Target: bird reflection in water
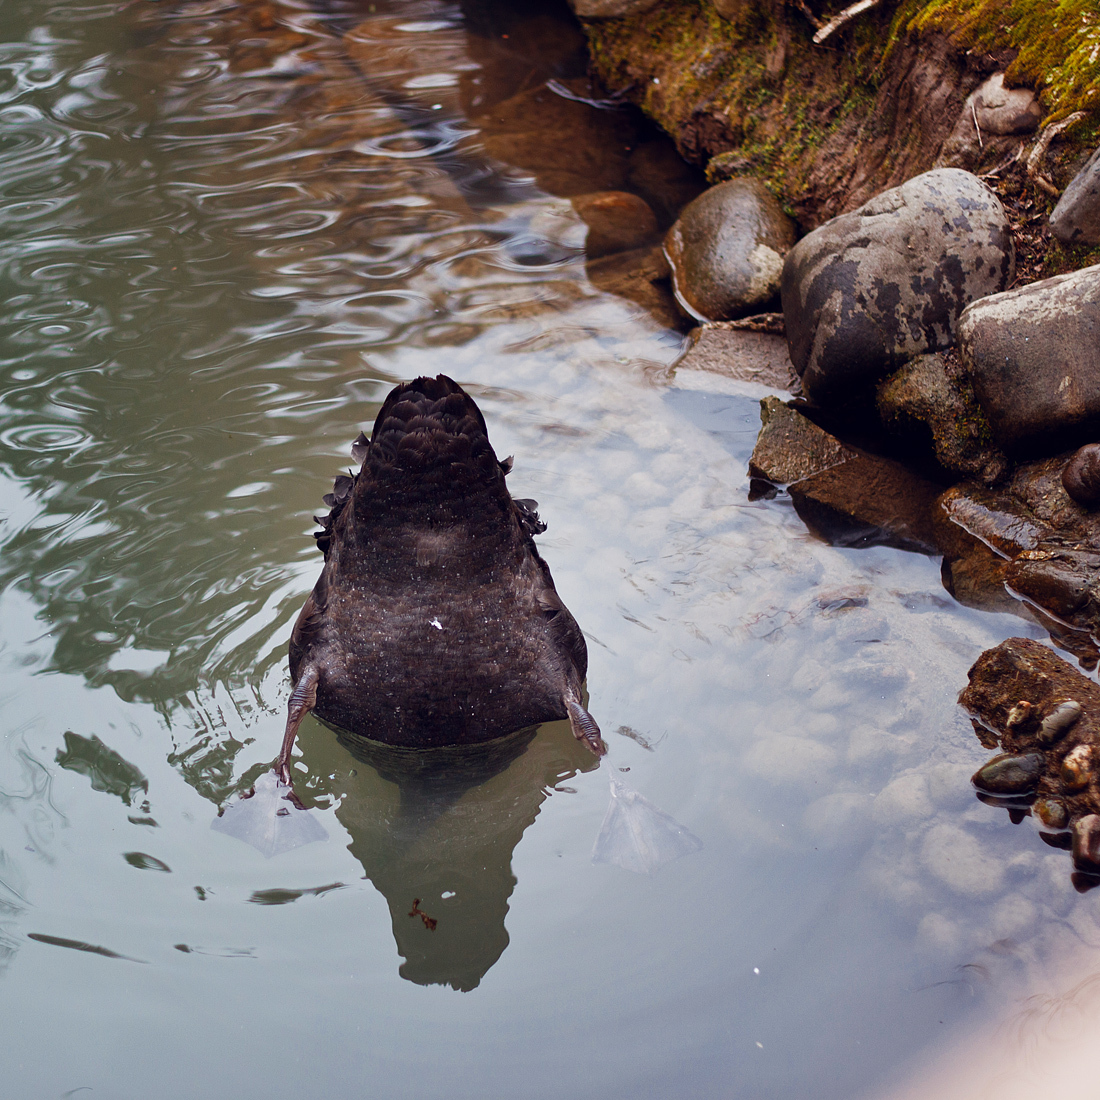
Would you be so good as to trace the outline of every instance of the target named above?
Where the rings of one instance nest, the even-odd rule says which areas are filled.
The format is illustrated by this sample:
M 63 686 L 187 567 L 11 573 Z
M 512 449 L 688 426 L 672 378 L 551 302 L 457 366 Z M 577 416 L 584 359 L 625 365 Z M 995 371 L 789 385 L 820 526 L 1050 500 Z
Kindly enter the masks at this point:
M 338 731 L 336 737 L 313 721 L 303 725 L 298 738 L 310 775 L 318 781 L 297 785 L 306 800 L 336 797 L 336 816 L 351 837 L 348 847 L 389 906 L 402 977 L 421 985 L 444 984 L 463 991 L 475 989 L 510 942 L 504 923 L 517 880 L 511 867 L 512 853 L 552 790 L 578 773 L 599 767 L 599 760 L 573 737 L 568 722 L 551 722 L 479 746 L 413 750 L 384 745 Z

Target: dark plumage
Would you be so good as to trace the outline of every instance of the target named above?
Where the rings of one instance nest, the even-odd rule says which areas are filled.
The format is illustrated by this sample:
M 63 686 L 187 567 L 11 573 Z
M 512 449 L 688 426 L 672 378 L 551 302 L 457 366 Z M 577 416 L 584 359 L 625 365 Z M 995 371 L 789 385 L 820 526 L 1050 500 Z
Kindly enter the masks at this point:
M 340 477 L 326 501 L 332 509 L 315 537 L 325 556 L 325 566 L 292 631 L 289 665 L 294 684 L 278 771 L 289 782 L 289 757 L 298 725 L 309 710 L 336 726 L 380 742 L 416 747 L 477 744 L 545 720 L 569 718 L 574 734 L 599 755 L 606 750 L 595 722 L 582 706 L 580 693 L 588 661 L 582 632 L 557 595 L 549 570 L 531 538 L 544 529 L 532 500 L 512 500 L 504 481 L 512 459 L 499 462 L 488 439 L 484 420 L 474 401 L 452 380 L 442 375 L 399 385 L 386 397 L 369 441 L 361 433 L 351 452 L 361 466 L 355 477 Z

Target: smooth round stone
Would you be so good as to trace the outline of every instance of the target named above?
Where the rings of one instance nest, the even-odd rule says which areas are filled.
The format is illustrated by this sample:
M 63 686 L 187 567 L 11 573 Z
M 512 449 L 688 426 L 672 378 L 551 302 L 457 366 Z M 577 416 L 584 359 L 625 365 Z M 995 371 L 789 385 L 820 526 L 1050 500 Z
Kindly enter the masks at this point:
M 703 322 L 733 319 L 759 311 L 778 294 L 784 259 L 796 240 L 795 224 L 788 218 L 773 195 L 758 180 L 737 177 L 712 187 L 686 206 L 665 238 L 665 252 L 672 268 L 674 288 L 678 302 L 690 315 Z
M 1002 795 L 1024 794 L 1036 788 L 1046 760 L 1040 752 L 1021 755 L 1002 754 L 994 757 L 975 773 L 971 780 L 975 787 L 987 793 Z
M 1068 732 L 1080 719 L 1083 714 L 1083 709 L 1080 703 L 1075 700 L 1066 700 L 1053 709 L 1042 721 L 1037 736 L 1039 742 L 1046 745 L 1053 744 L 1062 739 Z
M 620 191 L 605 191 L 575 196 L 571 199 L 572 207 L 589 228 L 584 251 L 591 259 L 637 248 L 656 239 L 659 229 L 656 217 L 647 202 L 632 193 Z
M 1001 135 L 1032 133 L 1037 129 L 1042 117 L 1042 111 L 1033 90 L 1026 88 L 1016 88 L 1008 89 L 1004 87 L 1004 73 L 994 73 L 973 93 L 969 100 L 981 131 L 988 134 Z
M 1088 785 L 1091 777 L 1093 765 L 1093 756 L 1092 747 L 1087 744 L 1079 744 L 1069 752 L 1062 762 L 1060 772 L 1061 779 L 1065 787 L 1071 791 L 1081 790 Z
M 1066 828 L 1069 819 L 1067 810 L 1064 804 L 1056 799 L 1044 798 L 1036 801 L 1033 806 L 1033 812 L 1043 826 L 1050 829 L 1059 830 Z
M 1074 824 L 1072 840 L 1072 853 L 1075 866 L 1080 870 L 1096 873 L 1100 868 L 1100 815 L 1092 814 L 1081 818 Z
M 1100 444 L 1092 443 L 1079 448 L 1074 454 L 1063 471 L 1062 478 L 1063 486 L 1068 494 L 1076 503 L 1089 510 L 1100 508 Z

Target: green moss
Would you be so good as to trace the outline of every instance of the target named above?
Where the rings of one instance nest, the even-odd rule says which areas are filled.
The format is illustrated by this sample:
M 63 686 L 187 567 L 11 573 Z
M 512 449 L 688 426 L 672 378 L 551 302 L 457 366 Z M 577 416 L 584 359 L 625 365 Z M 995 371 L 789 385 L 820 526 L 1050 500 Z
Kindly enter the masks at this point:
M 1100 108 L 1100 10 L 1095 0 L 910 0 L 897 11 L 891 31 L 892 39 L 908 28 L 919 31 L 939 30 L 949 34 L 958 45 L 977 50 L 993 50 L 1009 47 L 1020 51 L 1006 71 L 1007 82 L 1028 84 L 1040 90 L 1051 122 L 1079 110 L 1093 112 Z
M 718 149 L 707 168 L 712 182 L 734 175 L 756 175 L 792 210 L 808 191 L 815 151 L 842 126 L 856 124 L 871 113 L 888 16 L 853 28 L 843 51 L 826 51 L 812 45 L 810 24 L 779 4 L 762 0 L 748 5 L 735 23 L 720 17 L 709 0 L 668 0 L 638 19 L 604 20 L 586 24 L 595 69 L 611 87 L 632 88 L 632 97 L 659 125 L 679 138 L 683 153 L 700 161 Z

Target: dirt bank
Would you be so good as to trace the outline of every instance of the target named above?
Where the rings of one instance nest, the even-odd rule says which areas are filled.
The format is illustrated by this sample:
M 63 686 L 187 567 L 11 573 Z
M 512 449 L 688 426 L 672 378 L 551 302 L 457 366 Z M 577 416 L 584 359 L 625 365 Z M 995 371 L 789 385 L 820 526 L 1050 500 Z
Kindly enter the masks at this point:
M 1018 48 L 1026 20 L 1003 26 L 1033 5 L 1031 0 L 1016 0 L 1011 14 L 998 3 L 996 20 L 986 11 L 992 0 L 912 0 L 905 4 L 883 2 L 851 20 L 817 46 L 814 29 L 845 6 L 840 3 L 785 4 L 778 0 L 666 0 L 646 12 L 614 18 L 583 19 L 595 72 L 609 88 L 641 106 L 675 140 L 684 158 L 706 168 L 710 181 L 749 174 L 765 181 L 806 230 L 935 165 L 950 164 L 986 175 L 1018 209 L 1022 228 L 1047 213 L 1054 197 L 1032 182 L 1023 192 L 1027 157 L 1039 134 L 993 135 L 959 131 L 969 95 L 993 73 L 1007 70 L 1006 83 L 1034 86 L 1044 111 L 1044 125 L 1083 109 L 1081 118 L 1061 133 L 1042 156 L 1042 171 L 1060 191 L 1097 139 L 1099 66 L 1082 53 L 1083 17 L 1065 32 L 1061 48 L 1052 30 L 1045 54 Z M 1054 267 L 1080 266 L 1082 257 L 1055 256 Z

